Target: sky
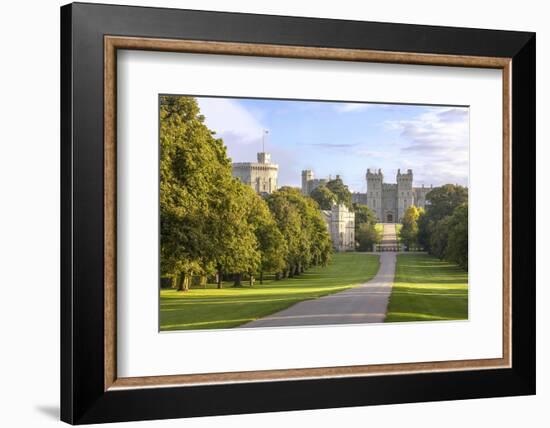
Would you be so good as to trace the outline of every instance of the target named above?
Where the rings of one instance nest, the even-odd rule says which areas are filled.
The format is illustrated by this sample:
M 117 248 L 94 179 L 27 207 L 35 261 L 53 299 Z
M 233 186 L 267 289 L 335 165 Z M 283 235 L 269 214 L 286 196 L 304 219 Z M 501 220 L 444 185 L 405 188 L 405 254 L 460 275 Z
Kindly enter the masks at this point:
M 468 185 L 469 133 L 469 112 L 467 107 L 384 104 L 231 98 L 196 97 L 207 125 L 224 141 L 233 162 L 256 162 L 256 152 L 262 151 L 262 136 L 265 135 L 265 151 L 272 154 L 272 162 L 279 165 L 279 187 L 287 185 L 301 187 L 301 170 L 312 169 L 316 179 L 340 176 L 353 192 L 366 192 L 365 174 L 367 169 L 382 169 L 385 182 L 394 183 L 397 170 L 413 169 L 415 186 L 432 185 L 436 186 L 448 183 Z

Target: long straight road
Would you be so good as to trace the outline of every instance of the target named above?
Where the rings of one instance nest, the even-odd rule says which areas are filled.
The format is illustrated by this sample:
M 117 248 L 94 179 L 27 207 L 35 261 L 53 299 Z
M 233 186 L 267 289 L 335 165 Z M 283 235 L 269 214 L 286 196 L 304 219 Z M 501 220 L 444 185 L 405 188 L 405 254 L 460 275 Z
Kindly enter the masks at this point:
M 376 276 L 371 280 L 365 283 L 344 291 L 312 300 L 300 302 L 284 310 L 240 326 L 244 328 L 316 325 L 370 323 L 379 323 L 384 321 L 386 315 L 387 307 L 393 284 L 395 271 L 396 255 L 392 252 L 382 252 L 380 256 L 380 267 Z M 395 226 L 391 225 L 393 229 L 393 235 L 395 238 Z

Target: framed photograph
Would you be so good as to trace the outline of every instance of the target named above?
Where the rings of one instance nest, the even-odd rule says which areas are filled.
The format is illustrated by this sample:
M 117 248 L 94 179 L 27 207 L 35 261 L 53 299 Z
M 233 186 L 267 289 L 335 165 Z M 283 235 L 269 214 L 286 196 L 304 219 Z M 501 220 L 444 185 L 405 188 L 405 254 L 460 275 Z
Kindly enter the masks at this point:
M 61 420 L 78 424 L 535 394 L 535 33 L 75 3 L 61 7 L 61 191 L 62 197 L 61 368 Z

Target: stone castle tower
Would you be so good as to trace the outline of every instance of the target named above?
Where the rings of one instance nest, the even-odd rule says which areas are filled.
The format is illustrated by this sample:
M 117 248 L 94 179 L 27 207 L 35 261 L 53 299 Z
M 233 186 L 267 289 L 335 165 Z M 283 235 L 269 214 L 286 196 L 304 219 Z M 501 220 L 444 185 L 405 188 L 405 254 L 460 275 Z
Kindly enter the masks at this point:
M 366 177 L 367 185 L 367 193 L 353 193 L 352 198 L 353 202 L 369 206 L 375 213 L 380 222 L 386 222 L 390 223 L 401 222 L 404 214 L 406 210 L 409 206 L 414 205 L 421 208 L 425 208 L 427 194 L 433 187 L 413 187 L 413 172 L 410 168 L 403 174 L 399 169 L 396 176 L 396 183 L 385 183 L 383 174 L 380 169 L 371 171 L 367 169 Z
M 402 174 L 400 170 L 398 170 L 396 178 L 397 184 L 397 208 L 396 206 L 397 218 L 400 222 L 406 210 L 409 206 L 413 205 L 413 187 L 412 189 L 413 174 L 411 169 L 408 169 L 406 173 Z
M 383 174 L 380 169 L 377 171 L 371 172 L 371 170 L 367 169 L 366 177 L 367 183 L 367 197 L 366 202 L 362 201 L 372 209 L 376 214 L 379 220 L 383 218 L 382 195 Z
M 316 179 L 312 170 L 303 170 L 301 176 L 302 179 L 301 184 L 301 188 L 302 194 L 306 195 L 310 195 L 313 190 L 323 184 L 325 184 L 329 181 L 326 179 Z
M 252 187 L 258 194 L 269 194 L 277 190 L 278 186 L 278 165 L 271 163 L 271 157 L 270 153 L 265 152 L 257 153 L 257 162 L 241 162 L 232 164 L 232 174 L 242 182 Z

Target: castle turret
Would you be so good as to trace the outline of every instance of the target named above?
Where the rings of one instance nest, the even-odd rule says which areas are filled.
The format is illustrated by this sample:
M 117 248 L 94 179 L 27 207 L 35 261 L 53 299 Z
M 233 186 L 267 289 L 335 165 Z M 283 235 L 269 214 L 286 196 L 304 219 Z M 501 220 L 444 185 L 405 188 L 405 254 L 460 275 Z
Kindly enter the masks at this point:
M 241 182 L 250 186 L 259 194 L 268 194 L 277 190 L 278 186 L 278 165 L 271 163 L 271 157 L 270 153 L 265 152 L 257 153 L 257 162 L 241 162 L 232 164 L 232 173 L 234 177 L 238 178 Z
M 382 213 L 382 191 L 383 175 L 380 168 L 377 173 L 375 169 L 373 173 L 370 169 L 367 169 L 366 177 L 367 183 L 367 204 L 375 213 L 379 221 L 382 221 L 383 218 Z
M 398 221 L 402 221 L 403 216 L 405 212 L 408 207 L 414 204 L 414 199 L 412 183 L 413 183 L 413 173 L 411 169 L 408 169 L 406 173 L 402 173 L 399 169 L 396 176 L 397 186 L 397 217 Z
M 302 173 L 302 184 L 301 191 L 302 189 L 302 194 L 307 195 L 309 195 L 310 191 L 309 186 L 309 182 L 313 180 L 314 178 L 314 174 L 312 170 L 303 170 Z
M 257 157 L 258 163 L 265 164 L 270 164 L 271 162 L 271 154 L 266 152 L 259 152 L 258 154 L 257 152 Z

